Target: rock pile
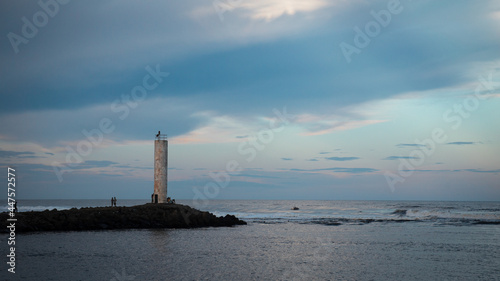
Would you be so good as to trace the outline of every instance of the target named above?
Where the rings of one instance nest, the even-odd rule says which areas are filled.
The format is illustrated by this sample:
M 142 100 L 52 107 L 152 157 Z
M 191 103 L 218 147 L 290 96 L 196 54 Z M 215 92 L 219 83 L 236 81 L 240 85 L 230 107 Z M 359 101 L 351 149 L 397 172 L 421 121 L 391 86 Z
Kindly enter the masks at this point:
M 147 204 L 129 207 L 102 207 L 61 210 L 47 210 L 40 212 L 24 212 L 16 213 L 16 232 L 51 231 L 72 231 L 114 229 L 133 229 L 156 228 L 187 228 L 246 225 L 247 223 L 229 214 L 224 217 L 217 217 L 210 213 L 197 210 L 185 205 L 175 204 Z M 8 217 L 8 213 L 0 213 L 0 220 L 5 222 Z M 4 227 L 3 232 L 8 229 Z

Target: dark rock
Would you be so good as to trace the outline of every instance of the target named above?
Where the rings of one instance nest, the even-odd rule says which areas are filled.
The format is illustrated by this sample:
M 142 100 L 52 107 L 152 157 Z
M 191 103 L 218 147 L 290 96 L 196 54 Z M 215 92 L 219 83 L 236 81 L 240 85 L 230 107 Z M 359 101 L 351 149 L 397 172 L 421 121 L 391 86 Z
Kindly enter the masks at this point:
M 51 231 L 72 231 L 87 230 L 110 229 L 128 229 L 133 228 L 137 229 L 150 228 L 188 228 L 246 225 L 247 223 L 229 214 L 224 217 L 218 217 L 208 212 L 203 212 L 184 205 L 176 204 L 149 204 L 129 207 L 105 207 L 87 208 L 64 210 L 56 210 L 37 212 L 22 212 L 16 213 L 16 232 Z M 8 212 L 0 213 L 0 220 L 6 222 L 8 218 Z M 5 226 L 0 232 L 5 232 L 9 231 Z

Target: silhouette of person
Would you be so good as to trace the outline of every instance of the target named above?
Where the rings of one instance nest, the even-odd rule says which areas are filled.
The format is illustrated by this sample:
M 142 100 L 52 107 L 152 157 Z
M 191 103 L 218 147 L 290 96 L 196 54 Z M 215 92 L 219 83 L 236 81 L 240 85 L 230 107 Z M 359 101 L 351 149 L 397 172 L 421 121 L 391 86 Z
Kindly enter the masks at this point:
M 117 204 L 117 200 L 115 196 L 114 198 L 114 205 L 116 208 Z
M 114 204 L 114 197 L 112 197 L 111 200 L 111 205 L 113 208 Z
M 158 137 L 160 136 L 160 131 L 157 132 L 159 133 L 155 136 Z

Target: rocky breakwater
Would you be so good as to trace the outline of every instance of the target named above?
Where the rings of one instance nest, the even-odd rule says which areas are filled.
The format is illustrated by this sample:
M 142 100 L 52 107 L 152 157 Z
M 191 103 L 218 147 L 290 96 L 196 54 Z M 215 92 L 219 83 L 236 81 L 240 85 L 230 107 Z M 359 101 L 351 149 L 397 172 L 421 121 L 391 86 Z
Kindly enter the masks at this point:
M 215 227 L 241 225 L 246 225 L 246 222 L 240 220 L 234 216 L 230 215 L 218 217 L 210 213 L 197 210 L 185 205 L 173 204 L 147 204 L 129 207 L 100 207 L 63 210 L 47 210 L 39 212 L 24 212 L 16 213 L 16 232 L 53 231 L 71 231 L 94 230 L 125 229 L 170 228 L 184 228 Z M 5 222 L 8 217 L 8 213 L 0 213 L 0 220 Z M 8 228 L 3 228 L 4 232 Z

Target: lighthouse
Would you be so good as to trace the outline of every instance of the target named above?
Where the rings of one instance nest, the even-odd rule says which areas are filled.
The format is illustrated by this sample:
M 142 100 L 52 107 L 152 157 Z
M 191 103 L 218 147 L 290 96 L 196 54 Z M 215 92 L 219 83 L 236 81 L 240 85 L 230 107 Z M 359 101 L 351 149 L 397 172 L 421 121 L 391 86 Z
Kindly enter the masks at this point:
M 152 203 L 167 203 L 167 182 L 168 160 L 168 144 L 167 135 L 162 135 L 159 130 L 156 136 L 154 144 L 154 192 L 152 196 Z

